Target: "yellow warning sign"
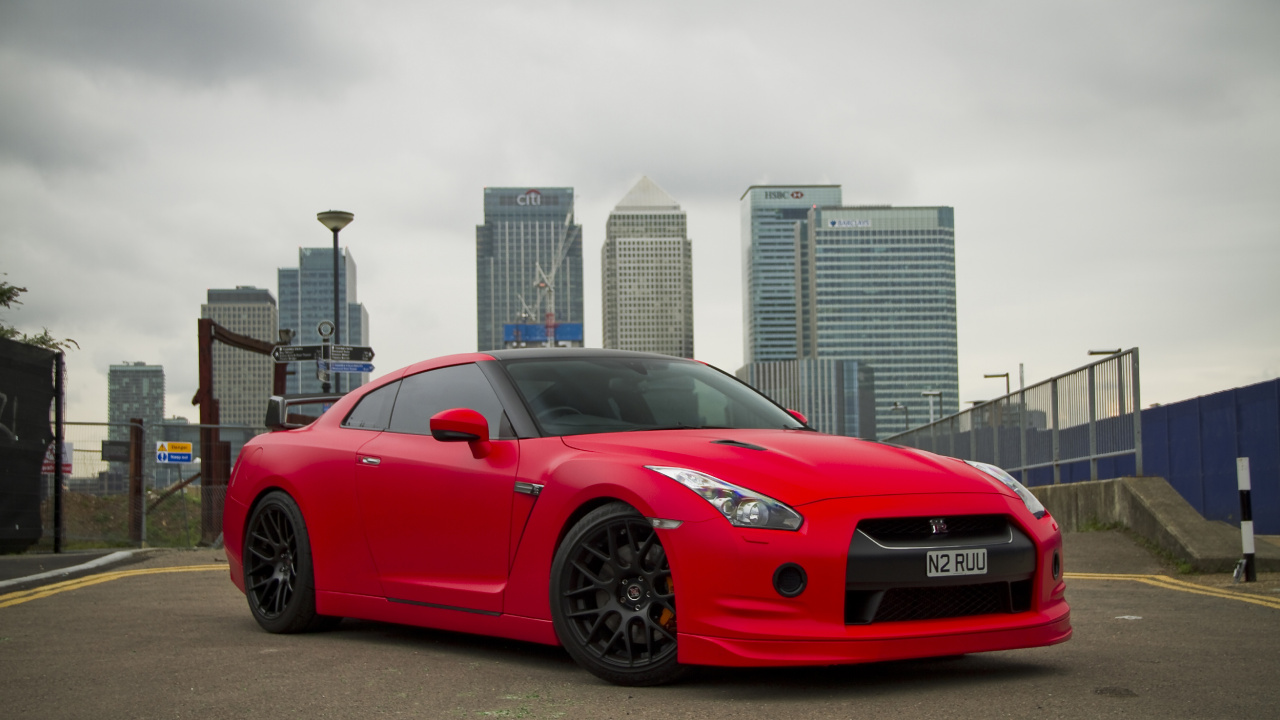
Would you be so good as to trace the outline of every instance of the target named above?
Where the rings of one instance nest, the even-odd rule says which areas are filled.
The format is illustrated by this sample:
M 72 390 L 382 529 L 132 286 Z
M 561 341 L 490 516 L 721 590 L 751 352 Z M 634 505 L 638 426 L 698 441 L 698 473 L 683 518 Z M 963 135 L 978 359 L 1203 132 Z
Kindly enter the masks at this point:
M 164 463 L 191 463 L 193 459 L 192 442 L 161 441 L 156 443 L 156 456 L 157 462 Z

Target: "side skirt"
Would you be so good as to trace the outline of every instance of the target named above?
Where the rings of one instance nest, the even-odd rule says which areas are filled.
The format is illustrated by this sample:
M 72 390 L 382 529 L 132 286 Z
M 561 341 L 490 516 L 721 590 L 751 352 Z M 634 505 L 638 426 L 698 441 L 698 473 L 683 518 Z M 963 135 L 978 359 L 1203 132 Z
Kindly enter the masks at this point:
M 336 592 L 318 591 L 317 596 L 317 611 L 324 615 L 355 618 L 505 638 L 555 646 L 560 645 L 551 621 L 505 614 L 492 614 L 452 608 L 390 600 L 385 598 Z

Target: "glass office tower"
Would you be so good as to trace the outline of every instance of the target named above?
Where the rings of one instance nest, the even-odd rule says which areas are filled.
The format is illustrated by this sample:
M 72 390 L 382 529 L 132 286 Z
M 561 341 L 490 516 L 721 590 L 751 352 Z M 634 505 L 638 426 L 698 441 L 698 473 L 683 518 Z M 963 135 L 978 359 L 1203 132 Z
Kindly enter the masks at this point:
M 808 210 L 816 206 L 840 206 L 842 189 L 837 185 L 788 185 L 784 186 L 751 186 L 740 199 L 744 268 L 744 363 L 778 360 L 791 360 L 798 357 L 796 331 L 796 292 L 795 223 L 806 218 Z
M 618 204 L 608 218 L 602 256 L 603 276 L 603 344 L 604 348 L 652 352 L 688 358 L 693 358 L 692 250 L 687 233 L 686 214 L 672 197 L 647 177 L 642 177 Z
M 574 222 L 574 188 L 530 188 L 486 187 L 484 191 L 484 223 L 476 228 L 477 318 L 477 350 L 482 351 L 504 348 L 504 326 L 538 324 L 554 329 L 557 324 L 582 324 L 583 310 L 582 227 Z
M 958 411 L 958 370 L 954 214 L 952 207 L 812 207 L 793 233 L 800 272 L 797 279 L 796 333 L 801 357 L 857 359 L 875 369 L 876 425 L 882 436 L 902 424 L 902 418 L 893 419 L 895 402 L 907 407 L 917 425 L 929 417 L 929 398 L 920 396 L 923 391 L 941 391 L 942 416 Z
M 279 328 L 293 331 L 292 345 L 318 345 L 322 342 L 317 327 L 322 320 L 333 321 L 333 247 L 299 248 L 299 266 L 295 268 L 279 268 L 278 273 Z M 343 314 L 336 345 L 369 346 L 369 321 L 366 309 L 357 300 L 356 264 L 349 250 L 340 247 L 339 270 L 339 309 Z M 286 386 L 288 393 L 320 393 L 323 385 L 316 377 L 315 361 L 292 362 Z M 330 391 L 347 392 L 368 382 L 368 374 L 334 373 Z

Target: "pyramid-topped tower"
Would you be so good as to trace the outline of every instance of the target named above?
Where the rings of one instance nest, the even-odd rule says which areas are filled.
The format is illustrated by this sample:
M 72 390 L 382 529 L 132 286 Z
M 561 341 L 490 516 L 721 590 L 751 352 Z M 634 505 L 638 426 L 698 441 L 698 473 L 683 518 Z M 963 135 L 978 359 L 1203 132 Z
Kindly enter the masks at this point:
M 691 242 L 688 237 L 686 215 L 676 200 L 647 176 L 642 176 L 617 205 L 608 218 L 602 258 L 603 269 L 604 347 L 609 348 L 662 353 L 682 357 L 693 357 L 692 272 Z
M 615 208 L 615 212 L 629 212 L 680 211 L 680 206 L 667 192 L 646 176 L 642 176 L 639 180 Z

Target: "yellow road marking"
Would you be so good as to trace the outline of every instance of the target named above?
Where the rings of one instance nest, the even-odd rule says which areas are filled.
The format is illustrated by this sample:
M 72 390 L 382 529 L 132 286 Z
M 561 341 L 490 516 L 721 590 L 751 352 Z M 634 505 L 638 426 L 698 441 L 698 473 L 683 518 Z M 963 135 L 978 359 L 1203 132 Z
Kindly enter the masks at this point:
M 129 570 L 92 575 L 23 591 L 0 595 L 0 608 L 11 606 L 69 591 L 128 577 L 169 573 L 211 571 L 228 571 L 225 565 L 201 565 Z M 1078 580 L 1113 580 L 1139 582 L 1156 587 L 1212 597 L 1230 599 L 1280 610 L 1280 599 L 1200 585 L 1160 575 L 1111 574 L 1103 573 L 1069 573 L 1064 574 L 1065 579 Z
M 1280 598 L 1276 598 L 1201 585 L 1160 575 L 1088 573 L 1065 573 L 1064 578 L 1075 580 L 1116 580 L 1138 582 L 1156 587 L 1212 597 L 1230 599 L 1280 610 Z
M 216 570 L 227 572 L 227 565 L 200 565 L 198 566 L 183 566 L 163 568 L 139 569 L 97 574 L 22 591 L 0 595 L 0 608 L 11 606 L 69 591 L 127 577 L 155 574 L 183 572 L 192 572 Z

